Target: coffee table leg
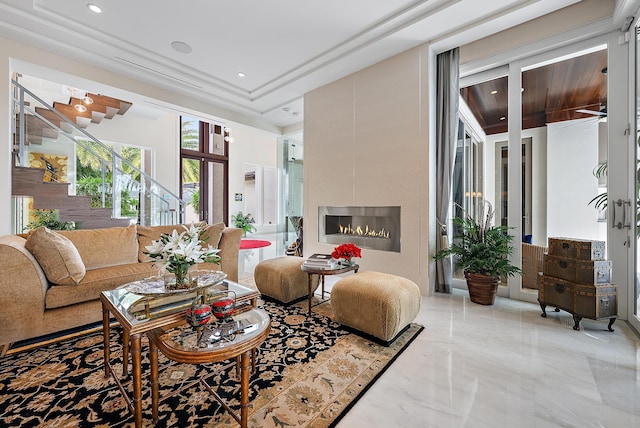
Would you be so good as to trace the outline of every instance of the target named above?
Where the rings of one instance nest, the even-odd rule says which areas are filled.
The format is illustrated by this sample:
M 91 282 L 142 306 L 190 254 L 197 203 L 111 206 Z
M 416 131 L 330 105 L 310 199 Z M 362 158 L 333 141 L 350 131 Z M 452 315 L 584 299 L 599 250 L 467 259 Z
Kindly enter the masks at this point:
M 133 401 L 135 427 L 138 428 L 142 427 L 142 412 L 141 389 L 142 391 L 141 382 L 141 334 L 135 334 L 130 336 L 130 348 L 132 360 L 133 390 Z
M 103 338 L 104 356 L 104 360 L 105 378 L 108 378 L 110 375 L 110 370 L 109 366 L 110 358 L 110 336 L 109 315 L 109 311 L 104 304 L 102 304 L 103 320 Z
M 149 343 L 151 374 L 152 403 L 152 416 L 154 423 L 158 421 L 158 409 L 159 395 L 158 372 L 158 349 L 154 342 L 150 340 Z
M 248 393 L 249 387 L 250 359 L 250 351 L 247 351 L 241 354 L 241 403 L 240 424 L 242 428 L 246 428 L 247 426 L 248 408 L 249 404 Z
M 124 327 L 122 332 L 123 354 L 123 358 L 122 362 L 123 366 L 122 375 L 125 379 L 128 375 L 128 366 L 129 352 L 129 348 L 130 340 L 128 331 Z
M 324 300 L 325 292 L 325 277 L 324 275 L 320 275 L 321 283 L 322 300 L 323 298 Z
M 312 298 L 312 275 L 314 274 L 308 273 L 308 315 L 311 316 Z

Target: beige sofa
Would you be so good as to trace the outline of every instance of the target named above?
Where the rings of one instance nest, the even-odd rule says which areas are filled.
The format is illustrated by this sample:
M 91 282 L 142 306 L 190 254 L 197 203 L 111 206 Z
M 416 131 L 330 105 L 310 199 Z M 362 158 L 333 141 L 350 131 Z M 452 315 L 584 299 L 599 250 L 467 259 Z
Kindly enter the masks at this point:
M 59 253 L 55 250 L 44 251 L 48 247 L 29 235 L 9 235 L 0 237 L 0 355 L 7 351 L 11 343 L 93 323 L 102 319 L 99 297 L 102 291 L 112 289 L 129 282 L 158 274 L 158 269 L 147 255 L 142 252 L 154 239 L 158 239 L 161 233 L 169 233 L 175 228 L 182 232 L 181 226 L 165 226 L 143 227 L 133 225 L 128 227 L 117 227 L 105 229 L 46 232 L 57 240 L 61 234 L 71 241 L 81 259 L 79 263 L 86 272 L 78 284 L 71 267 L 71 274 L 53 284 L 50 279 L 55 276 L 51 273 L 50 263 L 44 258 Z M 242 229 L 226 227 L 221 223 L 216 225 L 205 225 L 203 236 L 207 244 L 220 248 L 221 264 L 203 264 L 198 267 L 225 271 L 231 280 L 238 281 L 238 256 Z M 67 269 L 64 251 L 57 268 Z M 45 271 L 34 255 L 45 265 Z

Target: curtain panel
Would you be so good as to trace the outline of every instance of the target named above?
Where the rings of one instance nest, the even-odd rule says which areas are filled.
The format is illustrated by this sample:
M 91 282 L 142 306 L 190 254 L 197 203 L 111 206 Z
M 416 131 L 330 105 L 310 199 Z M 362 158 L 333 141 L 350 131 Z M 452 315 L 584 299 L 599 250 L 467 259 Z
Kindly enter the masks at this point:
M 448 247 L 448 236 L 450 232 L 448 217 L 451 197 L 459 115 L 459 48 L 437 54 L 436 129 L 436 215 L 438 225 L 437 229 L 436 252 Z M 451 293 L 452 267 L 452 262 L 451 258 L 436 261 L 436 277 L 435 292 Z

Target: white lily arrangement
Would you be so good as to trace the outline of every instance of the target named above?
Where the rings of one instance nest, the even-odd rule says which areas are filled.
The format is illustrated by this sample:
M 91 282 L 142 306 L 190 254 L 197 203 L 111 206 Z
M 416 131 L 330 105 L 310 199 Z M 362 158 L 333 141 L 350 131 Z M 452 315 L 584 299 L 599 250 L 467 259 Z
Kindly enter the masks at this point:
M 220 250 L 215 248 L 210 245 L 203 247 L 204 242 L 201 238 L 202 228 L 192 224 L 189 228 L 182 226 L 185 230 L 179 234 L 175 228 L 171 234 L 161 234 L 160 239 L 152 242 L 152 245 L 145 247 L 148 255 L 154 259 L 154 264 L 159 267 L 161 272 L 168 272 L 173 273 L 179 276 L 191 266 L 197 263 L 219 263 L 221 258 L 218 254 Z

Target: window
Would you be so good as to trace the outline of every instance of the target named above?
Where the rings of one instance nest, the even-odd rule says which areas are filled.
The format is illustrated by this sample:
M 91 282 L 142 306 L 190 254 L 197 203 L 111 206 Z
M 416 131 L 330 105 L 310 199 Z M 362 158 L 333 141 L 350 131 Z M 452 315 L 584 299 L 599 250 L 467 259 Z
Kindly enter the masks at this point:
M 187 203 L 186 222 L 206 221 L 210 223 L 226 222 L 228 215 L 228 150 L 229 130 L 221 125 L 203 121 L 195 118 L 182 116 L 181 123 L 181 196 Z

